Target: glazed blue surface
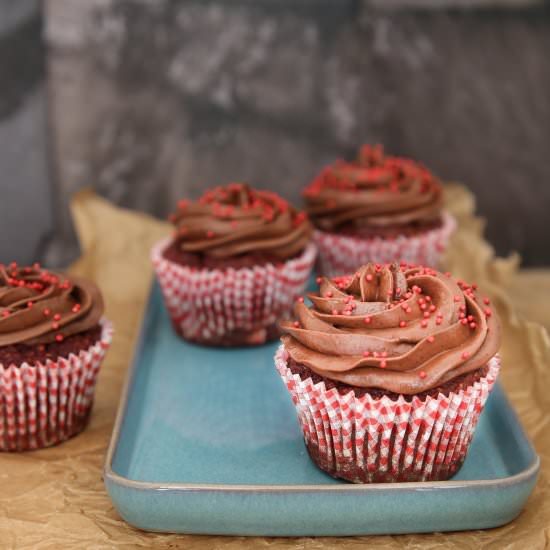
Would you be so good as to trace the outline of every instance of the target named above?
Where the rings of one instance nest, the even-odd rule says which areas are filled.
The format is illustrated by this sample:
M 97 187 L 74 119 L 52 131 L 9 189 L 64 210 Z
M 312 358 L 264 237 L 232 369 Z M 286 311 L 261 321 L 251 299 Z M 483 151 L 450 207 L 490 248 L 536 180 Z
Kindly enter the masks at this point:
M 151 294 L 129 387 L 128 400 L 113 449 L 112 464 L 106 464 L 106 486 L 120 514 L 132 524 L 147 530 L 205 533 L 283 535 L 335 535 L 456 530 L 490 527 L 506 523 L 518 514 L 536 481 L 536 457 L 498 383 L 482 415 L 467 460 L 454 480 L 441 483 L 354 486 L 333 479 L 318 469 L 307 456 L 292 402 L 275 368 L 273 358 L 277 343 L 254 348 L 220 349 L 203 347 L 183 342 L 173 332 L 156 284 Z M 196 484 L 219 485 L 225 488 L 174 487 L 170 484 Z M 469 485 L 460 481 L 480 481 Z M 265 486 L 246 489 L 246 485 Z

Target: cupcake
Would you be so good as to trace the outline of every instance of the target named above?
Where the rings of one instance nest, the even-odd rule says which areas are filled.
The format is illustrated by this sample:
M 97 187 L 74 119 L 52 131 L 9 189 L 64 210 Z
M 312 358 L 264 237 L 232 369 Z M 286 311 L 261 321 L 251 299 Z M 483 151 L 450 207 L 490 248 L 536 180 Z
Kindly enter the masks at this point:
M 82 431 L 86 424 L 92 407 L 96 377 L 112 335 L 111 325 L 103 316 L 103 300 L 97 287 L 90 281 L 44 270 L 37 264 L 31 267 L 20 267 L 13 263 L 8 266 L 0 265 L 0 451 L 19 451 L 47 447 L 61 442 Z
M 318 268 L 321 273 L 330 276 L 352 273 L 360 266 L 369 261 L 383 263 L 403 260 L 421 265 L 437 266 L 440 257 L 455 226 L 455 221 L 443 208 L 442 187 L 439 181 L 421 164 L 409 159 L 385 156 L 381 146 L 365 145 L 360 149 L 358 159 L 353 162 L 338 161 L 333 165 L 326 167 L 320 174 L 304 191 L 308 214 L 316 228 L 314 238 L 319 250 Z
M 476 424 L 499 371 L 500 326 L 487 298 L 480 295 L 475 284 L 469 285 L 430 268 L 366 264 L 352 276 L 319 279 L 319 291 L 308 295 L 311 307 L 300 298 L 294 307 L 295 320 L 283 322 L 282 346 L 277 350 L 275 362 L 296 407 L 307 449 L 313 461 L 331 476 L 357 483 L 446 480 L 458 471 L 464 461 Z
M 203 344 L 227 346 L 262 344 L 279 336 L 277 322 L 291 312 L 294 299 L 303 292 L 316 256 L 316 247 L 311 241 L 312 227 L 305 213 L 296 210 L 275 193 L 253 189 L 242 183 L 231 184 L 208 191 L 196 202 L 183 200 L 178 203 L 178 211 L 170 218 L 176 228 L 173 238 L 161 241 L 152 248 L 152 260 L 172 323 L 177 333 L 188 340 Z

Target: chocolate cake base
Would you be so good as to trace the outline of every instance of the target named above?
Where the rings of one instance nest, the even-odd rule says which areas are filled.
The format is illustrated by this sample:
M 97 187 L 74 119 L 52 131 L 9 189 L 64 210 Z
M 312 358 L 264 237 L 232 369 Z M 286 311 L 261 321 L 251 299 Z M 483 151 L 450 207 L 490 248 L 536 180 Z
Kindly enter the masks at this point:
M 298 363 L 289 357 L 288 366 L 292 373 L 299 375 L 302 380 L 311 378 L 315 385 L 323 380 L 327 389 L 336 388 L 341 395 L 345 395 L 351 391 L 354 391 L 356 397 L 361 397 L 367 393 L 376 400 L 385 396 L 389 398 L 393 401 L 397 401 L 401 394 L 390 392 L 377 388 L 367 388 L 349 385 L 342 382 L 323 377 L 319 375 L 304 365 Z M 487 374 L 489 368 L 487 365 L 469 373 L 466 373 L 436 387 L 420 393 L 412 395 L 407 395 L 403 394 L 403 398 L 410 403 L 414 396 L 423 401 L 429 396 L 435 398 L 440 394 L 447 396 L 451 393 L 461 391 L 472 385 Z
M 342 479 L 355 483 L 385 483 L 431 481 L 444 481 L 456 474 L 464 463 L 465 456 L 460 457 L 459 459 L 448 464 L 438 464 L 428 475 L 423 471 L 414 471 L 414 461 L 409 467 L 401 467 L 395 472 L 384 470 L 376 464 L 368 465 L 359 465 L 352 456 L 346 459 L 338 458 L 337 464 L 332 452 L 322 451 L 316 443 L 310 440 L 305 442 L 308 453 L 313 462 L 322 470 L 335 479 Z M 422 427 L 416 440 L 420 441 L 422 436 Z M 390 443 L 390 449 L 394 443 L 393 434 Z
M 383 227 L 366 225 L 361 227 L 351 224 L 341 226 L 334 232 L 346 236 L 367 239 L 377 237 L 390 240 L 395 239 L 402 236 L 411 237 L 439 228 L 443 225 L 443 219 L 435 219 L 437 220 L 410 223 L 405 225 L 399 225 L 397 224 Z
M 50 343 L 44 344 L 29 345 L 25 344 L 16 344 L 0 347 L 0 364 L 6 367 L 13 365 L 20 367 L 24 362 L 32 366 L 40 362 L 43 364 L 48 360 L 55 361 L 59 358 L 68 358 L 71 353 L 77 354 L 81 351 L 89 348 L 98 342 L 101 338 L 102 327 L 98 325 L 88 330 L 68 337 L 61 342 L 54 341 Z
M 400 433 L 398 424 L 393 424 L 388 435 L 387 452 L 381 454 L 380 449 L 376 449 L 377 458 L 371 462 L 357 459 L 358 451 L 350 452 L 348 457 L 341 452 L 336 452 L 335 447 L 341 444 L 337 438 L 333 443 L 334 432 L 325 430 L 326 440 L 321 448 L 316 437 L 305 437 L 305 443 L 310 457 L 318 467 L 333 477 L 356 483 L 375 483 L 429 481 L 442 481 L 448 479 L 458 472 L 465 459 L 465 453 L 455 457 L 451 461 L 436 462 L 431 469 L 425 469 L 414 462 L 407 464 L 405 450 L 401 451 L 401 456 L 392 458 L 392 467 L 388 469 L 387 456 L 392 457 L 397 436 L 401 442 L 408 440 L 411 425 L 407 424 L 404 434 Z M 311 378 L 314 384 L 323 381 L 327 390 L 336 389 L 341 396 L 353 391 L 356 397 L 361 397 L 368 393 L 374 399 L 388 398 L 395 402 L 401 395 L 378 388 L 364 388 L 350 385 L 320 376 L 306 366 L 295 361 L 289 356 L 287 365 L 292 374 L 297 375 L 304 381 Z M 407 402 L 411 402 L 414 397 L 424 401 L 429 397 L 437 398 L 441 394 L 447 396 L 471 386 L 488 373 L 489 365 L 458 377 L 435 388 L 413 395 L 402 395 Z M 414 436 L 415 445 L 414 456 L 425 435 L 429 440 L 433 427 L 426 427 L 423 422 Z M 361 441 L 355 439 L 355 430 L 350 435 L 352 441 L 349 449 L 366 448 L 363 434 Z M 378 464 L 379 461 L 387 460 L 384 464 Z M 429 433 L 424 434 L 425 429 L 430 429 Z
M 301 253 L 290 258 L 282 259 L 274 255 L 260 252 L 256 252 L 244 254 L 227 258 L 215 258 L 202 253 L 191 253 L 183 251 L 177 241 L 173 241 L 163 252 L 163 257 L 167 260 L 183 266 L 201 269 L 230 269 L 251 268 L 259 266 L 264 266 L 268 264 L 278 265 L 284 262 L 299 256 Z
M 197 337 L 192 339 L 185 337 L 182 333 L 179 325 L 173 322 L 172 324 L 175 331 L 179 336 L 185 340 L 198 344 L 207 346 L 226 347 L 251 346 L 260 345 L 277 339 L 282 335 L 277 323 L 276 323 L 250 331 L 237 330 L 227 333 L 220 337 L 213 336 L 206 338 Z

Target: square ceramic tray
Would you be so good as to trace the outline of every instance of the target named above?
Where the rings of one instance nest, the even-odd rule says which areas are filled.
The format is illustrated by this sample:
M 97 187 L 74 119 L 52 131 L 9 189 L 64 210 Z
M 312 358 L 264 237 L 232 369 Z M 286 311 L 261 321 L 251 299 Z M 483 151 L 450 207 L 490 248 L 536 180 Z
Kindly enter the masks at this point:
M 536 482 L 540 462 L 498 383 L 481 417 L 467 460 L 459 473 L 451 481 L 437 482 L 357 485 L 336 481 L 316 468 L 307 455 L 292 402 L 274 366 L 273 357 L 277 343 L 251 348 L 223 349 L 201 347 L 183 342 L 173 333 L 157 284 L 153 285 L 133 363 L 130 368 L 106 460 L 104 476 L 107 489 L 120 515 L 129 523 L 145 530 L 188 533 L 254 535 L 351 535 L 442 531 L 488 528 L 508 523 L 520 513 Z

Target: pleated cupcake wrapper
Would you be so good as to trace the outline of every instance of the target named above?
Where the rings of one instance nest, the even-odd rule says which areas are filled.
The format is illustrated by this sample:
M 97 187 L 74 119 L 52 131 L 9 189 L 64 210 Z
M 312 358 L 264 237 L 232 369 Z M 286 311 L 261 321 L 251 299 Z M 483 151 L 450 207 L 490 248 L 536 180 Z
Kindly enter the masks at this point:
M 298 414 L 306 445 L 318 451 L 323 463 L 323 468 L 333 475 L 357 482 L 393 481 L 405 479 L 418 481 L 446 478 L 455 473 L 465 457 L 481 412 L 497 377 L 500 366 L 499 356 L 491 358 L 487 375 L 466 389 L 446 396 L 440 393 L 438 398 L 428 397 L 423 401 L 417 398 L 408 403 L 402 396 L 396 401 L 384 397 L 376 399 L 367 394 L 357 398 L 352 390 L 343 396 L 336 388 L 326 389 L 324 382 L 314 384 L 311 378 L 303 380 L 287 367 L 288 353 L 281 345 L 275 355 L 276 366 L 290 393 Z
M 395 261 L 404 261 L 426 266 L 437 267 L 441 254 L 446 248 L 449 238 L 456 226 L 456 221 L 449 213 L 443 212 L 443 222 L 441 226 L 413 236 L 400 236 L 393 239 L 386 239 L 378 237 L 364 238 L 348 236 L 316 230 L 314 234 L 314 239 L 318 247 L 318 269 L 320 273 L 330 277 L 352 273 L 367 262 L 388 263 Z
M 84 428 L 92 406 L 97 375 L 103 359 L 112 339 L 112 324 L 105 319 L 101 319 L 102 331 L 100 340 L 93 346 L 76 354 L 70 354 L 68 358 L 59 358 L 55 361 L 48 360 L 33 366 L 25 363 L 18 367 L 0 365 L 0 451 L 22 451 L 46 447 L 62 442 L 77 434 Z
M 316 246 L 311 242 L 299 257 L 287 261 L 277 266 L 272 264 L 250 268 L 229 269 L 199 269 L 182 266 L 163 258 L 163 253 L 170 240 L 163 240 L 153 247 L 151 256 L 169 314 L 176 329 L 184 338 L 202 341 L 217 340 L 236 331 L 252 332 L 269 326 L 290 313 L 294 302 L 304 291 L 316 257 Z

